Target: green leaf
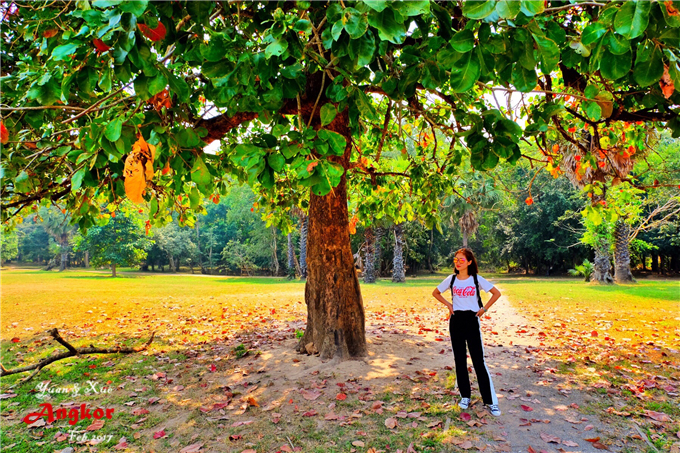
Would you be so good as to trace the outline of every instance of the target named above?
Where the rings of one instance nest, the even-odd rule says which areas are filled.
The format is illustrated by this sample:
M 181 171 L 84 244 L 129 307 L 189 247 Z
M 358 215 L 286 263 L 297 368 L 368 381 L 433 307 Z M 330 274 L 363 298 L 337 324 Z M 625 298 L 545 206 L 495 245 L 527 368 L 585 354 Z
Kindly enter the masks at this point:
M 399 23 L 396 19 L 393 10 L 388 8 L 380 12 L 372 11 L 369 14 L 368 20 L 370 25 L 378 30 L 380 40 L 386 40 L 394 44 L 402 44 L 405 38 L 405 28 L 403 23 Z
M 32 191 L 32 186 L 29 177 L 26 171 L 21 171 L 21 173 L 15 178 L 14 183 L 15 189 L 15 193 L 21 193 L 26 194 Z
M 361 90 L 357 89 L 354 97 L 357 107 L 363 116 L 368 119 L 373 120 L 377 119 L 377 114 L 371 102 L 371 98 L 367 95 Z
M 191 209 L 197 209 L 200 203 L 200 194 L 197 188 L 193 187 L 189 193 L 188 195 L 189 197 L 190 205 Z
M 343 155 L 347 144 L 345 137 L 338 133 L 324 129 L 320 129 L 317 133 L 318 138 L 328 143 L 336 155 Z
M 279 38 L 268 45 L 265 49 L 265 56 L 268 60 L 273 56 L 279 56 L 283 54 L 287 50 L 288 46 L 288 42 L 286 40 Z
M 463 3 L 463 7 L 462 11 L 464 16 L 474 20 L 478 20 L 483 19 L 490 15 L 494 10 L 496 6 L 496 0 L 486 0 L 484 1 L 467 1 Z
M 311 23 L 309 20 L 301 19 L 295 23 L 294 28 L 295 31 L 299 32 L 301 31 L 307 34 L 312 34 L 313 30 Z
M 149 94 L 153 96 L 163 91 L 168 83 L 166 78 L 162 73 L 158 73 L 155 77 L 151 78 L 148 83 L 148 88 Z
M 600 23 L 592 23 L 585 27 L 581 35 L 581 41 L 584 45 L 588 45 L 592 44 L 596 42 L 603 36 L 607 33 L 606 27 Z
M 481 67 L 476 55 L 474 52 L 469 52 L 462 55 L 460 59 L 457 60 L 451 70 L 451 75 L 450 82 L 451 88 L 454 92 L 461 93 L 467 91 L 472 88 L 477 80 L 478 80 L 481 73 Z
M 642 35 L 646 29 L 649 23 L 649 15 L 652 3 L 648 1 L 625 1 L 622 5 L 619 11 L 615 16 L 613 25 L 616 32 L 630 39 L 636 38 Z
M 663 75 L 664 69 L 664 65 L 662 59 L 662 55 L 660 51 L 657 47 L 654 47 L 650 57 L 645 61 L 640 61 L 640 55 L 638 52 L 638 58 L 633 69 L 633 79 L 642 87 L 647 87 L 659 81 Z
M 275 183 L 275 179 L 274 174 L 271 167 L 266 166 L 263 170 L 259 175 L 257 179 L 265 188 L 269 189 L 273 188 Z
M 367 66 L 373 61 L 376 48 L 373 33 L 369 31 L 359 39 L 350 41 L 350 55 L 357 60 L 356 65 L 358 67 Z
M 387 3 L 389 3 L 385 0 L 364 0 L 364 3 L 369 7 L 374 10 L 378 12 L 382 12 L 383 10 L 387 8 Z
M 327 103 L 322 106 L 320 110 L 320 113 L 322 126 L 325 126 L 333 121 L 337 114 L 337 110 L 335 106 L 331 103 Z
M 176 94 L 180 102 L 189 102 L 191 91 L 189 86 L 183 78 L 178 77 L 171 73 L 168 73 L 168 83 L 171 91 Z
M 592 102 L 588 101 L 589 102 L 584 102 L 584 109 L 588 117 L 593 121 L 598 121 L 601 117 L 602 112 L 600 106 L 596 102 Z
M 52 52 L 52 58 L 56 61 L 64 60 L 67 57 L 75 53 L 78 48 L 78 44 L 72 43 L 61 45 L 54 48 Z
M 107 139 L 112 142 L 116 141 L 120 138 L 122 130 L 123 119 L 121 117 L 117 117 L 109 122 L 105 130 L 104 134 Z
M 87 167 L 84 167 L 79 170 L 72 176 L 71 181 L 71 190 L 72 192 L 76 192 L 82 185 L 83 180 L 87 172 L 89 171 Z
M 524 68 L 521 64 L 515 62 L 512 72 L 512 83 L 518 91 L 523 92 L 528 92 L 532 91 L 536 87 L 538 79 L 536 73 L 534 69 L 528 69 Z
M 533 34 L 534 39 L 537 44 L 539 50 L 541 62 L 541 71 L 545 74 L 550 74 L 560 61 L 560 51 L 558 45 L 547 37 Z
M 148 0 L 136 0 L 132 1 L 125 1 L 120 4 L 119 9 L 124 12 L 129 12 L 138 17 L 142 15 L 147 8 Z
M 531 17 L 539 14 L 543 12 L 545 8 L 545 2 L 542 0 L 523 0 L 520 2 L 521 6 L 521 11 L 527 16 Z
M 402 16 L 406 17 L 417 16 L 429 13 L 430 11 L 430 2 L 426 0 L 411 0 L 407 1 L 400 1 L 392 3 L 392 7 L 396 9 Z
M 352 39 L 357 39 L 364 35 L 368 28 L 368 22 L 366 16 L 354 8 L 346 8 L 343 17 L 344 28 Z
M 609 36 L 609 45 L 607 48 L 608 51 L 615 55 L 622 55 L 630 51 L 631 47 L 630 40 L 623 36 L 617 34 L 613 32 L 610 32 L 608 38 Z
M 495 8 L 500 17 L 504 19 L 514 19 L 520 11 L 521 5 L 519 1 L 515 0 L 499 0 L 497 3 Z
M 282 154 L 278 153 L 273 153 L 268 156 L 267 161 L 269 165 L 274 171 L 279 172 L 283 169 L 285 162 L 285 158 Z
M 191 180 L 199 186 L 206 187 L 211 186 L 212 178 L 208 169 L 202 158 L 198 155 L 195 160 L 194 164 L 191 170 Z
M 468 52 L 473 49 L 474 45 L 474 36 L 471 30 L 466 29 L 460 31 L 456 33 L 450 41 L 451 46 L 457 51 L 463 53 Z
M 630 71 L 632 63 L 632 53 L 629 51 L 622 55 L 616 55 L 607 50 L 605 50 L 602 56 L 600 73 L 605 78 L 609 80 L 616 80 L 626 75 Z

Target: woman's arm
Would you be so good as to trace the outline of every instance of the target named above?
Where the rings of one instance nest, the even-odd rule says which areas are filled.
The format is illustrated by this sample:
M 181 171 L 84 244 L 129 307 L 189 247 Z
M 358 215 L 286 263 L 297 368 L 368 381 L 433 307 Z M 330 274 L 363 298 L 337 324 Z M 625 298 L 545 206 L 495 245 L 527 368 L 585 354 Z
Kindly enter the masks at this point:
M 448 308 L 451 314 L 453 314 L 453 309 L 452 304 L 447 301 L 441 294 L 440 290 L 437 288 L 435 288 L 432 294 L 434 298 L 441 302 L 442 303 Z
M 494 304 L 501 295 L 500 291 L 495 287 L 493 287 L 490 291 L 491 295 L 492 295 L 490 299 L 485 306 L 478 311 L 476 315 L 478 317 L 480 317 L 488 311 L 490 307 Z

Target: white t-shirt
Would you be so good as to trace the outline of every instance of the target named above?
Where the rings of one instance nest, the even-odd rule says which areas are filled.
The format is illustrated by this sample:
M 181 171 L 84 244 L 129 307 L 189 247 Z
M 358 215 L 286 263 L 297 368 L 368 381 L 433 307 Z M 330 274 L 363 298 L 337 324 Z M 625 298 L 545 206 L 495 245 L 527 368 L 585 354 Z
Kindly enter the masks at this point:
M 452 303 L 454 311 L 458 310 L 463 311 L 469 310 L 477 312 L 480 308 L 478 303 L 477 294 L 473 277 L 469 276 L 467 279 L 463 280 L 456 278 L 453 288 Z M 453 274 L 442 281 L 437 287 L 441 293 L 443 293 L 450 290 Z M 481 276 L 477 275 L 479 286 L 484 291 L 488 292 L 495 286 Z

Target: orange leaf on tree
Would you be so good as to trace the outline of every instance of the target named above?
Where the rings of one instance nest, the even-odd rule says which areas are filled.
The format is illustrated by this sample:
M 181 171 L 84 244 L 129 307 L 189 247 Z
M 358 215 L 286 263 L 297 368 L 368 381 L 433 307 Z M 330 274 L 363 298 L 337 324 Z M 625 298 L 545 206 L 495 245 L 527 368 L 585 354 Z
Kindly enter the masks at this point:
M 674 7 L 673 2 L 674 1 L 666 0 L 664 3 L 667 12 L 669 16 L 680 16 L 680 10 Z
M 58 32 L 58 29 L 50 29 L 43 32 L 42 35 L 45 38 L 50 38 L 56 36 Z
M 307 167 L 307 172 L 311 173 L 315 167 L 320 163 L 318 162 L 320 161 L 316 160 L 309 163 Z
M 93 43 L 96 48 L 99 52 L 104 52 L 109 51 L 111 47 L 107 45 L 100 39 L 97 38 L 93 40 Z
M 664 64 L 664 72 L 660 81 L 659 82 L 660 87 L 663 94 L 666 99 L 670 98 L 673 94 L 675 89 L 674 84 L 671 78 L 669 73 L 668 66 Z
M 528 197 L 527 199 L 526 197 L 525 203 L 530 206 L 531 205 L 533 204 L 533 199 L 532 197 Z
M 5 123 L 0 122 L 0 143 L 5 144 L 8 142 L 9 138 L 9 133 L 7 129 L 4 124 Z
M 162 22 L 159 21 L 157 26 L 153 29 L 144 24 L 138 24 L 139 29 L 144 35 L 150 39 L 155 42 L 164 39 L 166 35 L 166 29 Z

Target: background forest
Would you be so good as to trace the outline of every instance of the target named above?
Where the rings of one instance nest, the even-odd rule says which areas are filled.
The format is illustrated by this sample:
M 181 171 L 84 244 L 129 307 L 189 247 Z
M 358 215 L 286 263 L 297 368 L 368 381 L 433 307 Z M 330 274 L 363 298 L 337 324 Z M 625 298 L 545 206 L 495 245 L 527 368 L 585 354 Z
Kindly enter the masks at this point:
M 624 217 L 629 228 L 626 240 L 631 270 L 670 274 L 680 272 L 680 220 L 677 188 L 671 185 L 680 171 L 680 143 L 668 135 L 662 135 L 643 158 L 638 160 L 631 174 L 645 190 L 635 189 L 625 183 L 608 191 L 608 210 L 618 212 L 617 220 L 604 218 L 595 224 L 587 218 L 588 194 L 559 172 L 550 173 L 531 167 L 531 160 L 523 159 L 516 165 L 486 173 L 462 167 L 454 196 L 442 196 L 439 214 L 439 227 L 428 228 L 416 219 L 396 225 L 386 217 L 379 219 L 356 213 L 365 202 L 359 190 L 350 196 L 352 246 L 357 267 L 363 270 L 369 260 L 378 277 L 400 278 L 449 267 L 453 251 L 466 244 L 475 250 L 485 271 L 520 272 L 542 275 L 563 274 L 576 267 L 583 273 L 594 259 L 596 249 L 603 244 L 613 265 L 617 244 L 617 224 Z M 29 217 L 13 232 L 2 236 L 2 260 L 63 269 L 78 266 L 138 266 L 142 271 L 163 272 L 184 271 L 236 275 L 305 275 L 306 216 L 301 209 L 289 212 L 290 234 L 277 227 L 281 219 L 259 209 L 258 196 L 249 186 L 235 184 L 227 196 L 204 200 L 205 212 L 192 227 L 180 227 L 176 220 L 160 228 L 149 228 L 148 213 L 131 205 L 121 205 L 106 225 L 94 227 L 84 236 L 71 224 L 69 215 L 56 208 L 42 208 Z M 367 247 L 367 234 L 375 238 L 375 247 Z

